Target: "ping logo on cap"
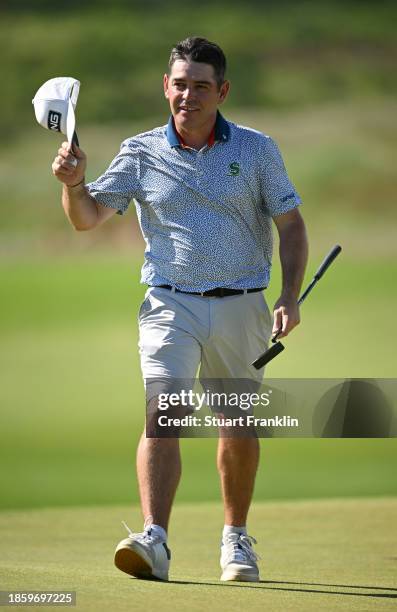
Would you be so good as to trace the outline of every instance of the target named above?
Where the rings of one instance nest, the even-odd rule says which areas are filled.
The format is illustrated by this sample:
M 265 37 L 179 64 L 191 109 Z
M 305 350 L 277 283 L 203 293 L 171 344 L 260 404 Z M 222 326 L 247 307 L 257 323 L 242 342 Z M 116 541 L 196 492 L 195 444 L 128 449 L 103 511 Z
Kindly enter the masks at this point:
M 62 130 L 60 129 L 61 123 L 61 113 L 56 111 L 50 110 L 48 114 L 48 129 L 60 132 Z

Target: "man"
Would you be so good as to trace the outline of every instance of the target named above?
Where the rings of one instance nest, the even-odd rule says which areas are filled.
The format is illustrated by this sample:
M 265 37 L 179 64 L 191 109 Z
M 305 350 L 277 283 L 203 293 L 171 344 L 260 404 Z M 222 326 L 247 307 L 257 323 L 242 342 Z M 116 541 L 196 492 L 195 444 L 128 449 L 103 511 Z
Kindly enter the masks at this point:
M 155 380 L 169 381 L 193 379 L 200 365 L 199 379 L 251 379 L 260 383 L 264 371 L 257 372 L 250 364 L 264 349 L 272 332 L 282 329 L 280 337 L 286 336 L 299 322 L 298 296 L 307 260 L 307 243 L 304 223 L 297 208 L 301 201 L 287 175 L 277 145 L 268 136 L 225 120 L 218 109 L 228 96 L 229 82 L 224 78 L 226 61 L 222 50 L 215 44 L 194 36 L 180 42 L 172 49 L 168 73 L 164 75 L 164 93 L 170 104 L 171 116 L 167 125 L 126 140 L 106 172 L 93 183 L 85 185 L 86 156 L 81 149 L 63 144 L 53 164 L 53 173 L 64 184 L 62 201 L 66 215 L 76 230 L 90 230 L 108 219 L 116 212 L 123 215 L 131 199 L 135 200 L 140 225 L 146 244 L 142 281 L 149 286 L 139 314 L 141 367 L 148 401 L 156 403 L 157 397 L 150 384 Z M 137 471 L 145 531 L 123 539 L 116 549 L 115 562 L 119 569 L 138 578 L 168 579 L 170 552 L 167 545 L 168 521 L 181 470 L 178 438 L 146 437 L 144 431 L 137 452 Z M 217 462 L 221 481 L 225 521 L 221 550 L 222 580 L 258 581 L 259 575 L 253 544 L 255 540 L 247 534 L 246 525 L 259 457 L 259 446 L 256 436 L 219 438 Z M 279 231 L 282 273 L 282 293 L 274 307 L 273 324 L 262 291 L 269 283 L 272 249 L 271 219 Z

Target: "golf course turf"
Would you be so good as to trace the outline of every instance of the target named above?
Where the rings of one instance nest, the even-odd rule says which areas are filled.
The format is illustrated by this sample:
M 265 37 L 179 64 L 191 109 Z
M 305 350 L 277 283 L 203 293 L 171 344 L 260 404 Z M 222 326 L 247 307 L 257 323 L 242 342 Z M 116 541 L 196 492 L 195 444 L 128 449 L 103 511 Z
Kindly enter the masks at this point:
M 219 543 L 222 524 L 221 504 L 179 504 L 174 507 L 169 542 L 172 552 L 172 562 L 169 583 L 142 581 L 126 576 L 113 566 L 113 548 L 126 534 L 120 522 L 124 518 L 132 530 L 140 530 L 141 518 L 138 508 L 123 506 L 45 509 L 25 511 L 5 511 L 0 514 L 1 554 L 0 578 L 2 590 L 75 590 L 77 594 L 77 608 L 85 611 L 126 610 L 204 610 L 209 607 L 219 610 L 268 610 L 273 612 L 285 610 L 393 610 L 397 599 L 396 564 L 397 535 L 394 529 L 397 501 L 391 498 L 253 503 L 249 528 L 258 541 L 257 550 L 260 555 L 261 582 L 256 584 L 236 583 L 220 583 L 219 578 Z
M 258 540 L 262 583 L 220 583 L 219 548 L 223 520 L 216 463 L 216 440 L 182 440 L 183 474 L 172 515 L 169 543 L 172 553 L 170 583 L 139 581 L 119 572 L 113 565 L 114 546 L 126 535 L 121 519 L 135 532 L 142 528 L 135 477 L 135 447 L 143 426 L 144 398 L 137 348 L 137 314 L 145 289 L 139 282 L 143 253 L 133 210 L 126 219 L 115 218 L 94 232 L 73 233 L 59 206 L 60 187 L 48 171 L 59 141 L 33 127 L 22 139 L 4 143 L 0 196 L 6 211 L 2 218 L 0 312 L 1 427 L 0 464 L 0 590 L 76 590 L 78 611 L 193 611 L 356 611 L 396 609 L 397 554 L 395 520 L 397 505 L 397 439 L 273 439 L 261 441 L 261 458 L 247 530 Z M 229 118 L 274 135 L 285 156 L 288 169 L 304 199 L 303 212 L 308 225 L 311 250 L 305 282 L 309 280 L 327 251 L 337 242 L 344 247 L 340 257 L 302 309 L 302 323 L 286 341 L 286 351 L 268 366 L 267 377 L 314 378 L 392 378 L 396 371 L 396 333 L 389 316 L 397 309 L 394 185 L 395 99 L 360 100 L 348 103 L 343 99 L 327 106 L 278 114 L 263 109 L 243 111 Z M 102 172 L 124 137 L 155 125 L 149 121 L 147 125 L 84 126 L 81 137 L 90 160 L 89 181 Z M 277 298 L 281 285 L 276 243 L 272 282 L 265 295 L 270 307 Z

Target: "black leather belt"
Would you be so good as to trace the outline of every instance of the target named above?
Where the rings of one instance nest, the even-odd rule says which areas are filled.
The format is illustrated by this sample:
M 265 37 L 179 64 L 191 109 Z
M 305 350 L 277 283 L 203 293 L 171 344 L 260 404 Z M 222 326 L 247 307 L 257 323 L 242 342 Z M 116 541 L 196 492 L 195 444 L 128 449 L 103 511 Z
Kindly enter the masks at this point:
M 205 297 L 221 297 L 219 298 L 230 296 L 263 291 L 265 289 L 264 287 L 258 288 L 253 288 L 245 290 L 241 289 L 217 288 L 202 292 L 189 292 L 180 290 L 170 285 L 161 285 L 157 287 L 164 288 L 170 290 L 174 290 L 179 293 L 185 293 L 191 295 L 199 295 Z

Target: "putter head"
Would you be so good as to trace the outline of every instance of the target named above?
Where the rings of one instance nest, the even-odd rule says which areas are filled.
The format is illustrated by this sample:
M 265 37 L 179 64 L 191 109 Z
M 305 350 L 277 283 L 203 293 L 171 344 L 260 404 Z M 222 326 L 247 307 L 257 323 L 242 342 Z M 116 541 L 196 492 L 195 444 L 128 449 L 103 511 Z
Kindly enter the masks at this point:
M 262 354 L 254 361 L 252 365 L 258 370 L 260 369 L 268 363 L 284 350 L 284 345 L 280 342 L 275 342 L 271 347 Z

